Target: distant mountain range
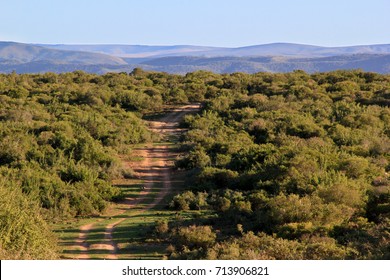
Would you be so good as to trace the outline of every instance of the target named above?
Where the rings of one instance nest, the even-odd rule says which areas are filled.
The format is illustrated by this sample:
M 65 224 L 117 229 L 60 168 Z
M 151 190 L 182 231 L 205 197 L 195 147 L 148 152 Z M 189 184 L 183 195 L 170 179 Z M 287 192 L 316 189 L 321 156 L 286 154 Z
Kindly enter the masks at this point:
M 386 45 L 353 46 L 349 47 L 323 47 L 308 45 L 284 43 L 269 44 L 232 48 L 194 46 L 189 45 L 167 46 L 154 46 L 132 45 L 38 45 L 40 46 L 58 50 L 79 51 L 99 53 L 120 57 L 133 58 L 151 58 L 177 56 L 221 57 L 222 56 L 236 57 L 261 56 L 282 56 L 306 58 L 311 57 L 325 57 L 342 55 L 361 54 L 390 54 L 390 44 Z
M 249 73 L 260 72 L 287 72 L 299 69 L 310 73 L 344 69 L 361 69 L 368 71 L 382 73 L 390 73 L 390 44 L 341 47 L 324 47 L 298 44 L 280 43 L 234 48 L 208 47 L 187 45 L 169 46 L 121 45 L 60 45 L 26 44 L 11 42 L 0 42 L 0 73 L 15 71 L 21 73 L 56 72 L 65 72 L 79 70 L 96 73 L 125 71 L 129 72 L 136 67 L 148 70 L 182 74 L 198 70 L 205 70 L 220 73 L 245 72 Z

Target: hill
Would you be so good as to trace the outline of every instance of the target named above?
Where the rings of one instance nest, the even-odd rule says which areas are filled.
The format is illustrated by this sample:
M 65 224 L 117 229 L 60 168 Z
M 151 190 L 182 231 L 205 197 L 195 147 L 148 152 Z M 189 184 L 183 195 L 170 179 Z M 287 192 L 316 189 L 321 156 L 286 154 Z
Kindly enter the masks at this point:
M 92 65 L 90 64 L 99 65 L 123 65 L 127 63 L 120 58 L 111 56 L 104 54 L 100 54 L 89 52 L 78 51 L 58 50 L 34 45 L 9 42 L 0 42 L 0 63 L 4 65 L 15 65 L 27 63 L 44 62 L 47 64 L 75 64 Z
M 21 73 L 33 73 L 52 72 L 59 73 L 80 70 L 88 72 L 101 74 L 109 72 L 131 72 L 134 68 L 180 74 L 201 70 L 223 73 L 244 72 L 248 73 L 263 72 L 289 72 L 295 70 L 303 70 L 309 73 L 346 69 L 358 69 L 385 74 L 390 72 L 390 44 L 384 45 L 351 46 L 347 47 L 325 47 L 296 44 L 280 43 L 233 48 L 227 48 L 196 46 L 187 45 L 173 46 L 119 45 L 38 45 L 7 42 L 0 42 L 0 72 L 7 73 L 14 71 Z
M 137 64 L 136 66 L 148 70 L 161 71 L 173 73 L 185 73 L 200 70 L 205 70 L 220 73 L 224 73 L 243 72 L 247 73 L 266 72 L 290 72 L 296 70 L 303 70 L 309 73 L 330 71 L 342 69 L 363 69 L 367 71 L 382 73 L 390 73 L 390 55 L 370 54 L 355 54 L 321 58 L 299 58 L 277 57 L 218 57 L 214 58 L 194 57 L 167 57 L 148 60 Z
M 184 45 L 170 46 L 158 46 L 136 45 L 117 45 L 113 44 L 105 45 L 68 45 L 61 44 L 57 45 L 38 45 L 49 48 L 61 50 L 83 51 L 90 52 L 100 53 L 115 56 L 127 58 L 141 58 L 158 57 L 173 56 L 200 55 L 204 55 L 209 53 L 213 53 L 218 54 L 219 51 L 230 50 L 227 48 L 207 47 L 199 46 Z
M 390 54 L 390 44 L 376 45 L 351 46 L 345 47 L 325 47 L 300 44 L 282 43 L 266 44 L 233 48 L 198 46 L 187 45 L 165 46 L 128 45 L 40 45 L 42 46 L 54 49 L 63 50 L 81 51 L 101 53 L 115 56 L 131 58 L 150 58 L 176 56 L 198 56 L 211 57 L 232 56 L 236 57 L 259 56 L 278 56 L 301 57 L 325 57 L 342 55 L 363 54 Z

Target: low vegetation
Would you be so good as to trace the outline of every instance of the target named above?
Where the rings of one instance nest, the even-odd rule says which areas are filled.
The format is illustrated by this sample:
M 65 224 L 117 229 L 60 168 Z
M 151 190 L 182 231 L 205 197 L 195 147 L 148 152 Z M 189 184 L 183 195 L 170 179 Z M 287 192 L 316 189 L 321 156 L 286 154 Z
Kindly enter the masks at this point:
M 356 71 L 342 71 L 310 74 L 300 71 L 284 74 L 259 73 L 250 75 L 239 73 L 221 75 L 200 71 L 182 76 L 136 70 L 131 73 L 97 75 L 80 72 L 19 75 L 14 73 L 0 76 L 0 257 L 19 259 L 51 259 L 57 256 L 56 241 L 47 224 L 82 216 L 100 215 L 110 201 L 120 199 L 123 194 L 112 183 L 112 179 L 133 174 L 122 167 L 120 155 L 129 153 L 133 144 L 152 141 L 155 136 L 146 128 L 143 117 L 160 112 L 168 104 L 203 102 L 203 110 L 197 115 L 188 115 L 182 125 L 188 129 L 181 141 L 183 156 L 176 161 L 177 168 L 186 170 L 190 179 L 186 189 L 176 195 L 167 206 L 177 211 L 196 211 L 201 213 L 191 220 L 157 222 L 155 232 L 169 247 L 169 257 L 183 259 L 388 259 L 390 250 L 390 108 L 390 76 Z M 215 214 L 202 217 L 202 210 Z
M 193 224 L 171 229 L 171 240 L 176 249 L 171 254 L 171 258 L 247 259 L 388 259 L 390 250 L 389 228 L 390 194 L 389 174 L 390 168 L 390 142 L 389 77 L 375 74 L 356 71 L 324 73 L 309 75 L 300 71 L 287 74 L 266 74 L 262 73 L 251 75 L 237 74 L 222 76 L 214 92 L 208 89 L 203 112 L 196 116 L 188 116 L 183 125 L 189 129 L 181 141 L 186 155 L 177 162 L 178 168 L 191 170 L 191 189 L 175 196 L 170 205 L 173 209 L 184 210 L 210 209 L 218 213 L 216 218 L 194 220 Z M 193 234 L 207 238 L 207 245 L 194 242 Z M 183 240 L 183 232 L 192 236 Z

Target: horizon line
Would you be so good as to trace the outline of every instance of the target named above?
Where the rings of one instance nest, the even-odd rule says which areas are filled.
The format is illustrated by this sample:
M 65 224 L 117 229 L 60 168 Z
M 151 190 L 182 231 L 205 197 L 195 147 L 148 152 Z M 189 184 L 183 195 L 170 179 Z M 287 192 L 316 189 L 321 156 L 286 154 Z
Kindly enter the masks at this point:
M 307 43 L 282 42 L 262 43 L 257 44 L 243 45 L 234 47 L 220 46 L 213 45 L 191 44 L 143 44 L 135 43 L 137 44 L 125 43 L 38 43 L 26 42 L 7 40 L 0 40 L 0 42 L 5 43 L 14 43 L 30 45 L 38 45 L 59 46 L 63 45 L 74 46 L 107 46 L 111 45 L 118 46 L 135 46 L 158 47 L 182 47 L 187 46 L 198 47 L 221 48 L 234 49 L 241 48 L 258 46 L 277 45 L 296 45 L 316 47 L 329 48 L 357 47 L 371 46 L 390 45 L 390 43 L 381 43 L 363 44 L 365 43 L 360 44 L 342 45 L 332 45 L 334 46 L 328 45 L 326 46 L 322 45 L 318 45 Z

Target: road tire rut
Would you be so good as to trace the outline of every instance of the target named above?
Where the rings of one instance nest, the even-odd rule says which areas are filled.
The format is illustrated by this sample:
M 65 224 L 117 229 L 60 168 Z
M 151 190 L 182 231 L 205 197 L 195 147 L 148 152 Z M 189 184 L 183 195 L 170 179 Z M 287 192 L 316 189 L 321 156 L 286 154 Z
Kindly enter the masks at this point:
M 138 214 L 149 210 L 160 204 L 166 195 L 170 192 L 172 187 L 171 180 L 172 163 L 171 162 L 172 152 L 168 146 L 163 145 L 154 146 L 150 145 L 146 148 L 140 149 L 139 153 L 141 154 L 143 159 L 134 170 L 139 174 L 140 179 L 144 181 L 144 186 L 137 199 L 126 198 L 121 203 L 123 207 L 118 211 L 111 218 L 115 220 L 105 226 L 104 239 L 98 243 L 90 245 L 86 242 L 88 233 L 96 223 L 87 224 L 80 227 L 80 232 L 78 238 L 75 243 L 75 247 L 81 251 L 77 259 L 89 259 L 92 250 L 106 250 L 109 252 L 104 259 L 118 259 L 118 253 L 119 249 L 113 238 L 113 232 L 118 225 L 124 222 L 126 218 L 115 219 L 115 216 L 118 216 L 139 205 L 150 194 L 157 177 L 162 183 L 162 187 L 152 202 L 148 204 L 137 212 Z M 151 131 L 160 134 L 161 138 L 167 140 L 170 136 L 179 134 L 183 131 L 179 128 L 179 121 L 188 113 L 198 111 L 200 107 L 199 103 L 180 107 L 175 109 L 158 121 L 153 121 L 149 122 Z

